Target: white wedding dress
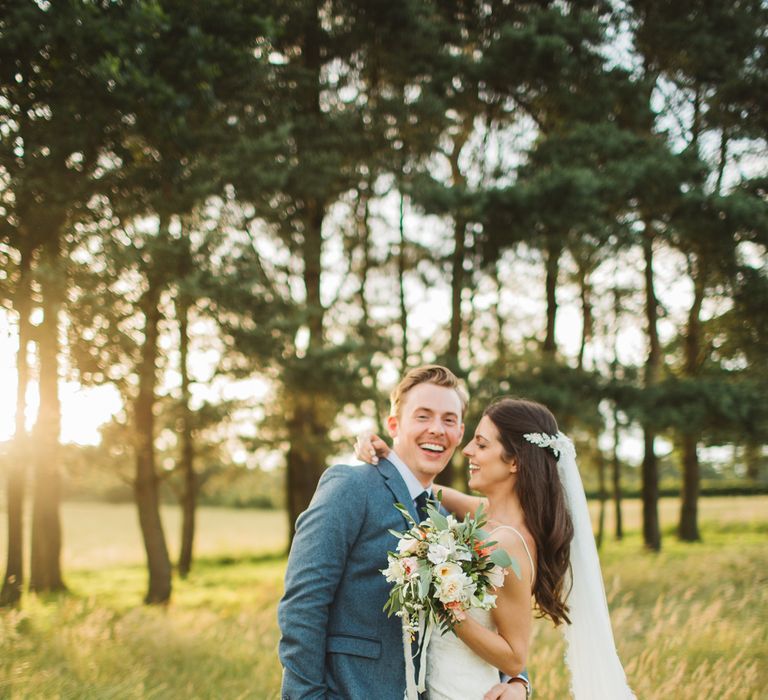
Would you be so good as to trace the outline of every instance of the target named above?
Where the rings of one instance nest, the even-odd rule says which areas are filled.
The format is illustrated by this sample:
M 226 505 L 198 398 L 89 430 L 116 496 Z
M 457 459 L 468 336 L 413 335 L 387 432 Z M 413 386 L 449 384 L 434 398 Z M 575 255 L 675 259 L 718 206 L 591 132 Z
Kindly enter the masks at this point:
M 481 700 L 487 691 L 500 682 L 499 671 L 484 660 L 459 639 L 453 632 L 449 631 L 442 636 L 438 630 L 434 630 L 429 640 L 427 652 L 426 687 L 428 700 Z M 479 609 L 471 609 L 468 614 L 481 625 L 495 632 L 496 628 L 493 622 L 490 611 Z M 512 530 L 521 538 L 531 564 L 531 571 L 534 572 L 534 565 L 525 540 L 519 532 L 510 526 L 502 526 L 494 529 L 489 534 L 503 528 Z
M 499 682 L 499 672 L 474 652 L 450 630 L 443 635 L 436 629 L 430 638 L 427 653 L 426 687 L 428 700 L 482 700 L 483 696 L 491 687 Z M 468 614 L 485 627 L 495 631 L 490 611 L 473 609 Z

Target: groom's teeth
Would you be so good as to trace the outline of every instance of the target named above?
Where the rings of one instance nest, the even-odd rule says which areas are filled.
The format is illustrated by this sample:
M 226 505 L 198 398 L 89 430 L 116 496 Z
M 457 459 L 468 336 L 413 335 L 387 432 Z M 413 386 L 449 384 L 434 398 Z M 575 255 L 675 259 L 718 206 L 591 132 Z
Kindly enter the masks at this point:
M 435 452 L 443 452 L 445 449 L 445 447 L 436 444 L 428 443 L 423 443 L 419 446 L 424 449 Z

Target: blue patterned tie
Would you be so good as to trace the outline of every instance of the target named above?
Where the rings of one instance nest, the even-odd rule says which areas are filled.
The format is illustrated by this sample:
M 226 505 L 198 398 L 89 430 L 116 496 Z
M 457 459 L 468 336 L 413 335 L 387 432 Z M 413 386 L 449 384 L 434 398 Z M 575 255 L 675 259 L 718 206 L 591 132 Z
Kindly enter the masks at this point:
M 417 516 L 418 521 L 421 522 L 428 517 L 427 510 L 427 501 L 430 495 L 428 491 L 423 491 L 414 499 L 416 504 Z

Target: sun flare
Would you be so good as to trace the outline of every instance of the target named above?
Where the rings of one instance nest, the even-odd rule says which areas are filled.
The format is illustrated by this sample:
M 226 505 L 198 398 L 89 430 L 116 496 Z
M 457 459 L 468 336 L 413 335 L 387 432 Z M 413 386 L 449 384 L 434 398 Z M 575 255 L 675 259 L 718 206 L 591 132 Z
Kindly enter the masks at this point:
M 114 386 L 85 387 L 76 382 L 59 381 L 62 415 L 61 441 L 86 445 L 98 444 L 100 440 L 99 427 L 121 408 L 120 396 Z M 10 440 L 15 433 L 16 398 L 17 384 L 16 355 L 18 347 L 18 336 L 6 313 L 0 311 L 0 442 Z M 33 425 L 38 409 L 38 382 L 33 378 L 28 388 L 27 396 L 26 423 L 28 429 Z

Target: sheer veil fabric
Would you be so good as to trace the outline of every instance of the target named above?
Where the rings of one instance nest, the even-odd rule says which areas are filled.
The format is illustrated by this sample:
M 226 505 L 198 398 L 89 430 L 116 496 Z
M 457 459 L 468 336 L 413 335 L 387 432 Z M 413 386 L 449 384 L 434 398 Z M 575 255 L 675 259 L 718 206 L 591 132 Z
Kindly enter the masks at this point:
M 571 624 L 562 625 L 566 646 L 565 661 L 570 673 L 572 694 L 575 700 L 632 700 L 636 697 L 629 687 L 625 673 L 616 650 L 600 566 L 584 489 L 576 462 L 576 453 L 572 441 L 562 433 L 547 442 L 558 458 L 558 467 L 574 529 L 570 555 L 571 571 L 571 586 L 568 602 Z M 532 442 L 539 443 L 525 435 Z

